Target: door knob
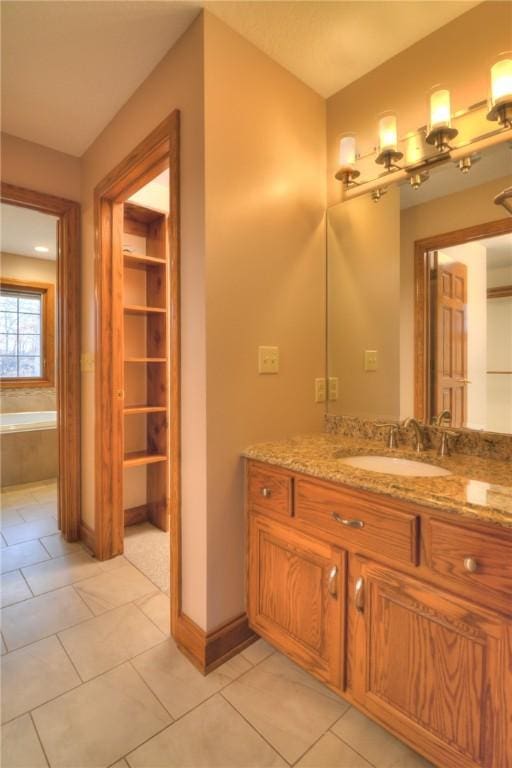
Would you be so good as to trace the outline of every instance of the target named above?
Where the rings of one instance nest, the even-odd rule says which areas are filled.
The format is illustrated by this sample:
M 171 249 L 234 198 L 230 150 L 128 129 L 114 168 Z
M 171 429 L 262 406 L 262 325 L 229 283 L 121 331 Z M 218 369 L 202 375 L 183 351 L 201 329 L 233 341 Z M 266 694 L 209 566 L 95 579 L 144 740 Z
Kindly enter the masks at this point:
M 261 495 L 266 498 L 272 497 L 271 496 L 271 489 L 265 487 L 261 489 Z

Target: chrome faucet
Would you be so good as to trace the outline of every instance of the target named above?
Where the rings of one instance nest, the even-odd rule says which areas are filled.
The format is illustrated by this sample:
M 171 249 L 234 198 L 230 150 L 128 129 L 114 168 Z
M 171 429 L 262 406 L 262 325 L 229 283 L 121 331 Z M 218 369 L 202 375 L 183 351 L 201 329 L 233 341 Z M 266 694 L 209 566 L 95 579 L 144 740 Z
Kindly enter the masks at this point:
M 415 450 L 419 453 L 425 449 L 424 443 L 424 439 L 423 424 L 413 417 L 409 417 L 404 420 L 402 427 L 406 429 L 411 425 L 414 427 L 416 443 Z
M 398 424 L 389 422 L 391 423 L 384 423 L 376 424 L 377 428 L 388 428 L 389 430 L 387 441 L 387 446 L 389 449 L 393 449 L 397 448 L 397 436 L 399 428 Z
M 432 419 L 432 425 L 439 427 L 443 426 L 444 422 L 446 421 L 449 427 L 451 425 L 452 419 L 451 411 L 446 409 L 439 413 L 437 417 L 434 416 Z

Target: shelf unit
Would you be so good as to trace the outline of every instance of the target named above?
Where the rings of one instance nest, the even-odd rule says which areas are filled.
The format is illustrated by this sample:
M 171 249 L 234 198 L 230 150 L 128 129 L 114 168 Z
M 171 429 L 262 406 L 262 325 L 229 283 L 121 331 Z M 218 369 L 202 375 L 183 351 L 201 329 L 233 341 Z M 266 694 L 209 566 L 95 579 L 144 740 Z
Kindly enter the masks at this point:
M 122 410 L 122 427 L 123 502 L 125 526 L 146 521 L 163 530 L 169 530 L 169 361 L 168 354 L 169 332 L 169 278 L 168 223 L 165 213 L 131 203 L 125 203 L 123 209 L 123 235 L 119 263 L 122 276 L 122 345 L 124 361 L 119 406 Z

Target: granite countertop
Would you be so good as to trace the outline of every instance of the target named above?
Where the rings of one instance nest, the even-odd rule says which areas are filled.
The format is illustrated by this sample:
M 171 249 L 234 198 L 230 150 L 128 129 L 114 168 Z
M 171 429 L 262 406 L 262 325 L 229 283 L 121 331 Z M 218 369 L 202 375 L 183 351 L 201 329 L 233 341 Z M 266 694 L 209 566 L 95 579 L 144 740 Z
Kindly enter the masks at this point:
M 512 528 L 512 466 L 511 462 L 460 454 L 440 458 L 434 450 L 427 450 L 418 454 L 409 448 L 388 449 L 382 442 L 338 435 L 319 434 L 301 436 L 278 442 L 261 443 L 250 447 L 244 451 L 243 456 L 322 479 L 340 483 L 353 488 L 374 492 L 409 501 L 433 508 L 437 508 L 463 516 Z M 358 469 L 341 463 L 339 458 L 357 455 L 375 455 L 399 457 L 430 463 L 448 469 L 453 474 L 439 477 L 412 477 L 387 474 Z

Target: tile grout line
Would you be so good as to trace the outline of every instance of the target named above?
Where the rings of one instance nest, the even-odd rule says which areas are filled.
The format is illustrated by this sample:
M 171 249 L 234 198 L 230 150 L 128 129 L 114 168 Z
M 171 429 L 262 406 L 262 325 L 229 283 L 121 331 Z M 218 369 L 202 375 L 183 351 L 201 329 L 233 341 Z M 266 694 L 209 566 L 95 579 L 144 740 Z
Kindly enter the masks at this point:
M 66 657 L 67 657 L 82 684 L 86 682 L 83 678 L 73 660 L 71 656 L 68 652 L 61 638 L 60 637 L 59 633 L 56 633 L 55 636 L 58 642 L 62 648 Z
M 131 601 L 115 606 L 110 607 L 98 614 L 94 613 L 85 601 L 81 594 L 75 588 L 75 584 L 81 582 L 75 582 L 35 596 L 26 598 L 6 606 L 1 609 L 0 613 L 5 609 L 20 605 L 30 600 L 45 596 L 66 589 L 71 589 L 91 615 L 77 621 L 67 626 L 50 633 L 37 638 L 11 649 L 7 645 L 4 637 L 4 642 L 6 646 L 7 652 L 4 656 L 27 647 L 59 633 L 78 626 L 95 618 L 98 618 L 119 608 L 133 604 L 158 630 L 164 634 L 162 630 L 137 606 L 135 601 L 145 597 L 149 597 L 156 594 L 155 592 L 144 595 Z M 173 639 L 170 634 L 164 637 Z
M 36 596 L 33 591 L 21 568 L 19 569 L 20 573 L 20 574 L 27 586 L 31 595 L 34 597 Z M 10 605 L 14 605 L 18 603 L 14 603 Z M 32 598 L 26 598 L 27 600 Z M 24 601 L 20 601 L 18 602 L 22 602 Z
M 275 746 L 271 744 L 269 740 L 258 730 L 254 724 L 253 724 L 224 696 L 224 688 L 219 692 L 223 699 L 235 713 L 239 715 L 252 730 L 270 747 L 273 752 L 283 759 L 285 763 L 289 766 L 293 765 Z M 301 755 L 298 759 L 300 759 Z
M 328 732 L 330 733 L 343 744 L 349 748 L 371 766 L 371 768 L 379 768 L 371 760 L 352 745 L 344 739 L 342 738 L 332 731 L 332 725 Z M 351 705 L 349 709 L 353 706 Z M 339 719 L 341 720 L 343 716 Z
M 28 715 L 31 721 L 38 740 L 44 755 L 48 767 L 50 768 L 50 761 L 47 754 L 40 734 L 38 730 L 34 719 L 31 711 L 29 710 Z

